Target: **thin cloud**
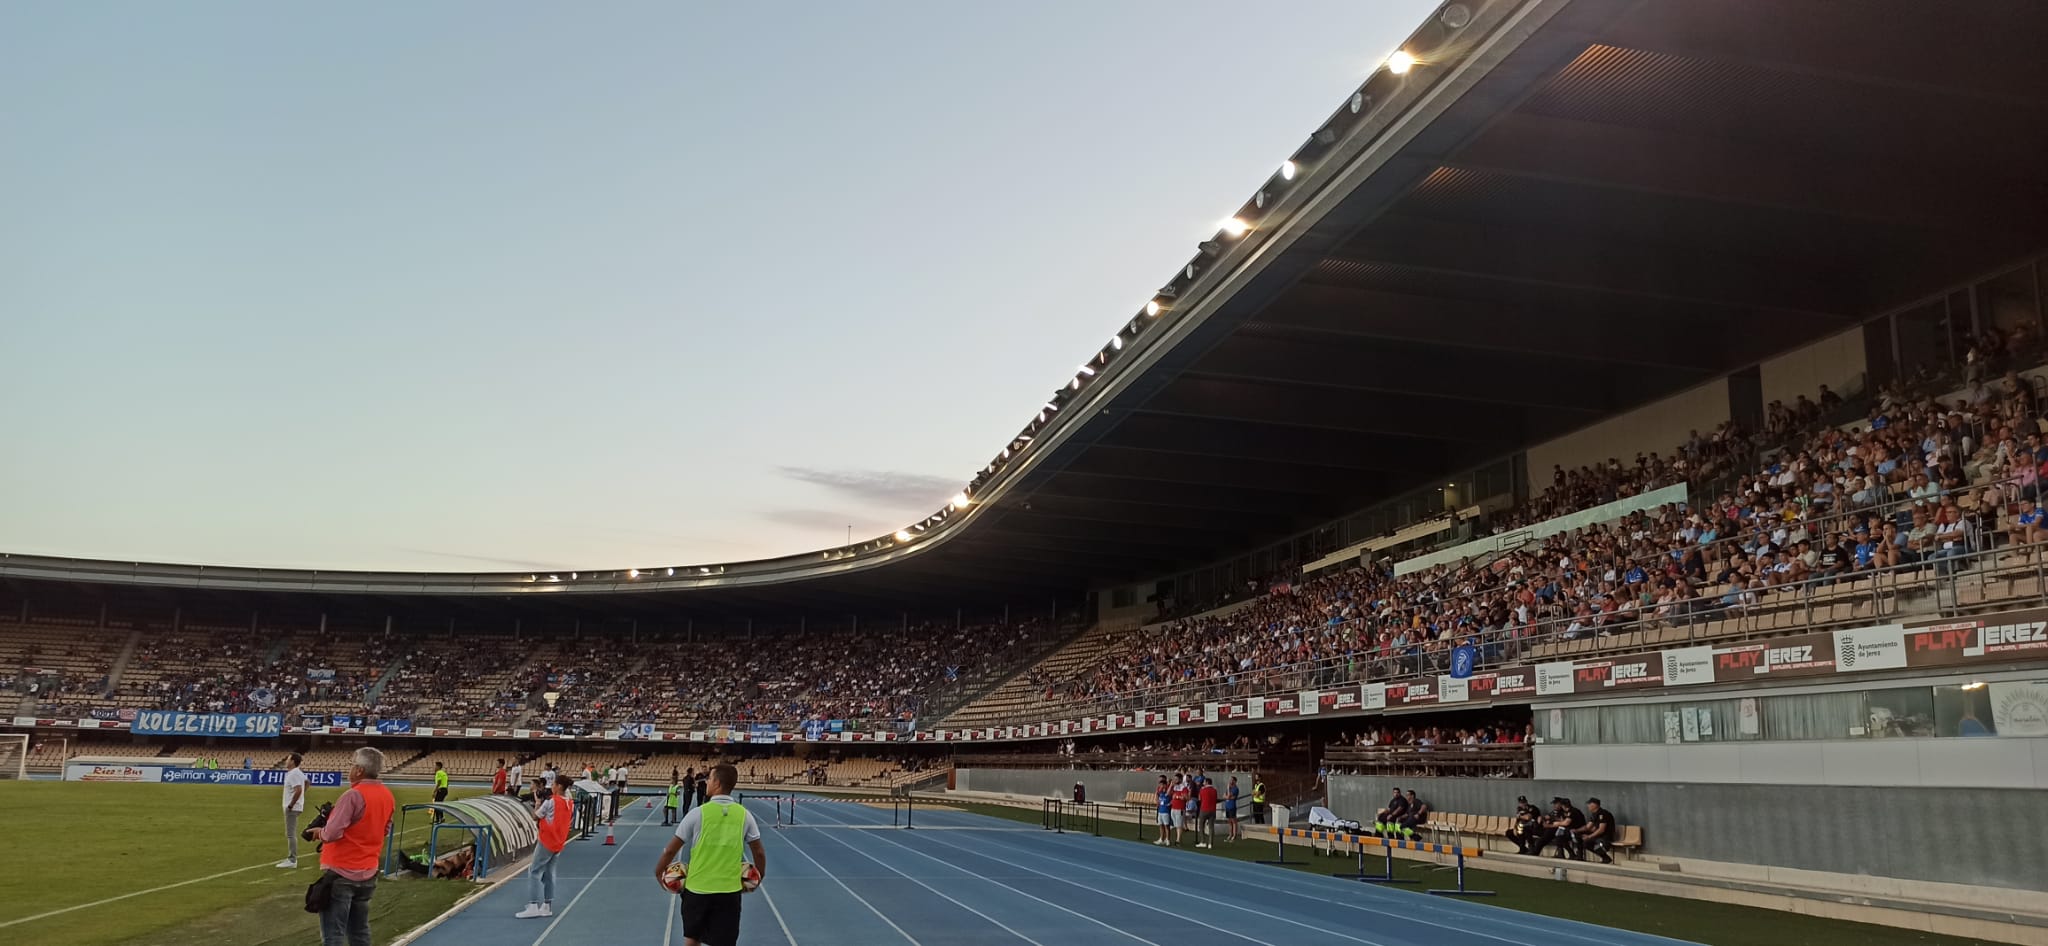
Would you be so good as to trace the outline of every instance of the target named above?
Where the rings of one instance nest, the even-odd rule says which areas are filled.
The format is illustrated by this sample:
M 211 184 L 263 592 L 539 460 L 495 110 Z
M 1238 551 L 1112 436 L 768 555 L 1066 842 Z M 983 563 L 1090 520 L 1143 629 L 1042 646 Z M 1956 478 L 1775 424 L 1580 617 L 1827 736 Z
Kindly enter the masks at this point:
M 777 469 L 786 478 L 819 486 L 874 506 L 892 509 L 929 506 L 935 508 L 959 489 L 960 483 L 956 478 L 894 471 L 835 470 L 785 466 Z

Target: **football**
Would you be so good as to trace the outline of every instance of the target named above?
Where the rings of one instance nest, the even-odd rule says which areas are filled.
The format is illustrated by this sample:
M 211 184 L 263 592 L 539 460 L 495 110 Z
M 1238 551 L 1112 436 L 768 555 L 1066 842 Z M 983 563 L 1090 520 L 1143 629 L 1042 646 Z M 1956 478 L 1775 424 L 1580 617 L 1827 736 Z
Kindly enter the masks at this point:
M 678 862 L 670 865 L 664 872 L 662 882 L 665 887 L 673 892 L 681 892 L 687 872 L 687 868 L 685 864 Z

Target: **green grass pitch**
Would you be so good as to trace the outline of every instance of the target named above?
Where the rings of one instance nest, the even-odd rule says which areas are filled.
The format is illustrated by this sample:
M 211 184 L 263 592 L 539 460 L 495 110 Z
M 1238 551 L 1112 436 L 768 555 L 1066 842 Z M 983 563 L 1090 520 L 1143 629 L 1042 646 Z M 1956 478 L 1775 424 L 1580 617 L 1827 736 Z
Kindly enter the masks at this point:
M 0 942 L 60 946 L 237 946 L 318 943 L 317 917 L 303 911 L 303 889 L 319 875 L 311 844 L 302 842 L 297 870 L 271 866 L 285 855 L 280 789 L 273 787 L 9 781 L 0 783 L 0 808 L 9 812 L 8 867 L 0 872 Z M 477 886 L 464 881 L 426 880 L 410 876 L 384 879 L 372 900 L 372 927 L 380 944 L 434 917 Z M 230 871 L 224 876 L 24 922 L 23 918 Z M 430 788 L 394 787 L 400 805 L 429 801 Z M 309 789 L 307 821 L 319 803 L 333 800 L 343 789 Z M 408 851 L 426 843 L 425 828 L 416 827 L 401 842 Z

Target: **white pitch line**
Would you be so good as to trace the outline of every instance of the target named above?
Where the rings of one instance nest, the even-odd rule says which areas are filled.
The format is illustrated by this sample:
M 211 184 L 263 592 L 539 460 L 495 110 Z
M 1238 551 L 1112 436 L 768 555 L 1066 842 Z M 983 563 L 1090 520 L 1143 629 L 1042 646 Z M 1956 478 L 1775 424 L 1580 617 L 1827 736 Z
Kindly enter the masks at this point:
M 839 879 L 831 872 L 794 842 L 792 835 L 780 835 L 796 853 L 802 856 L 820 870 L 821 875 L 831 878 L 852 897 L 866 907 L 886 924 L 902 936 L 913 946 L 924 946 L 917 939 L 904 930 L 885 914 Z
M 113 903 L 131 898 L 213 880 L 264 867 L 274 867 L 274 861 L 235 869 L 210 875 L 119 895 L 95 901 L 1 922 L 0 928 L 5 928 L 67 913 Z
M 540 946 L 587 892 L 626 849 L 641 830 L 651 822 L 646 815 L 642 820 L 628 837 L 626 842 L 622 842 L 615 851 L 568 904 L 563 910 L 555 914 L 547 926 L 531 946 Z

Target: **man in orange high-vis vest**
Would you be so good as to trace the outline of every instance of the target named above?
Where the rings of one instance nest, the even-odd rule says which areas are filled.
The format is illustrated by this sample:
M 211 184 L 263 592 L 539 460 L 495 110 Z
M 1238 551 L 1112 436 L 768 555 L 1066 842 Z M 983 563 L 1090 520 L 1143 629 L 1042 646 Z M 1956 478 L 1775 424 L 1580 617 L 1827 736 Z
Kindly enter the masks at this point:
M 539 844 L 535 851 L 528 871 L 529 901 L 526 907 L 514 916 L 521 919 L 551 917 L 558 857 L 566 845 L 571 829 L 575 806 L 570 790 L 575 782 L 570 776 L 563 774 L 556 777 L 556 782 L 548 793 L 537 792 L 533 816 L 536 822 Z
M 320 919 L 322 946 L 371 946 L 368 905 L 374 891 L 395 806 L 393 795 L 379 779 L 386 760 L 381 751 L 365 746 L 355 751 L 346 774 L 352 786 L 337 800 L 320 835 L 324 845 L 319 858 L 324 872 L 334 875 L 330 900 Z

